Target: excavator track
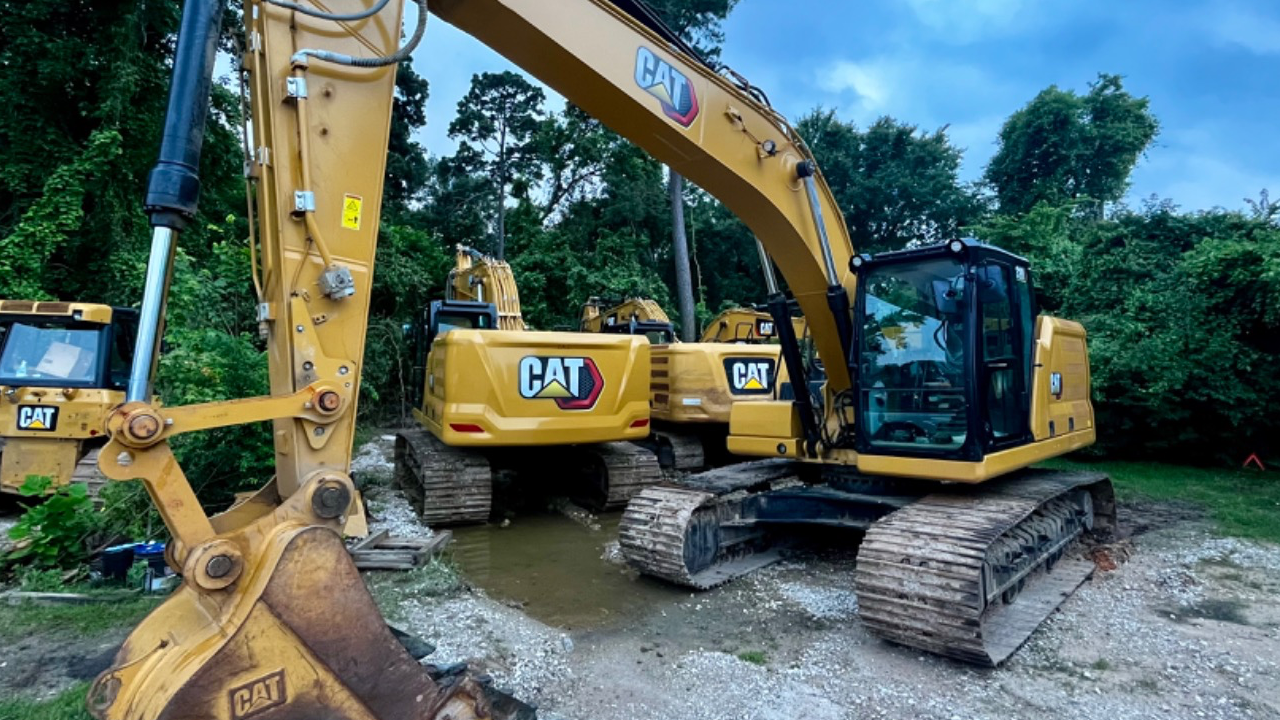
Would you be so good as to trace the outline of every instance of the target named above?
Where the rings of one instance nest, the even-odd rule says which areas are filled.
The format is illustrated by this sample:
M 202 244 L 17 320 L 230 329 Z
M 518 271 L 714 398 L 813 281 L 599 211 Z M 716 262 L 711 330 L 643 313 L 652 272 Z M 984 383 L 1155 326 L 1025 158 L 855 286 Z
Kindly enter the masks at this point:
M 1115 502 L 1110 480 L 1099 474 L 1030 471 L 974 491 L 931 494 L 875 522 L 866 534 L 858 554 L 855 582 L 861 619 L 873 633 L 885 639 L 976 664 L 997 666 L 1015 652 L 1044 620 L 1094 572 L 1091 561 L 1070 558 L 1071 545 L 1088 532 L 1109 533 L 1115 529 Z
M 779 460 L 763 460 L 697 474 L 684 479 L 680 484 L 647 488 L 635 496 L 626 508 L 619 528 L 620 546 L 629 563 L 643 572 L 682 585 L 699 589 L 708 589 L 776 561 L 777 551 L 756 552 L 764 540 L 763 532 L 754 528 L 738 528 L 732 523 L 740 517 L 742 500 L 750 495 L 798 483 L 797 468 L 790 462 Z
M 691 472 L 700 470 L 707 466 L 702 436 L 676 432 L 654 431 L 653 438 L 659 460 L 663 467 L 678 471 Z
M 635 496 L 646 488 L 661 482 L 664 478 L 657 456 L 650 450 L 629 442 L 610 442 L 597 445 L 582 446 L 578 449 L 587 456 L 585 485 L 588 489 L 583 497 L 575 497 L 575 501 L 595 511 L 607 511 L 621 509 Z
M 493 473 L 485 456 L 479 452 L 447 446 L 426 430 L 407 430 L 397 433 L 395 447 L 395 471 L 397 483 L 406 493 L 420 516 L 430 526 L 486 522 L 490 516 L 493 498 Z
M 620 546 L 628 562 L 645 573 L 688 587 L 706 590 L 778 560 L 769 529 L 792 523 L 819 522 L 867 529 L 858 554 L 855 582 L 861 618 L 873 634 L 888 640 L 976 664 L 994 666 L 1006 660 L 1095 569 L 1091 562 L 1073 557 L 1076 543 L 1088 534 L 1105 536 L 1115 531 L 1115 503 L 1111 483 L 1104 475 L 1031 470 L 980 486 L 967 486 L 943 493 L 922 494 L 918 481 L 877 480 L 854 491 L 801 483 L 799 466 L 779 460 L 753 462 L 684 477 L 678 484 L 645 489 L 627 507 L 620 526 Z M 771 509 L 801 496 L 837 508 L 858 507 L 866 512 L 802 515 L 771 514 Z

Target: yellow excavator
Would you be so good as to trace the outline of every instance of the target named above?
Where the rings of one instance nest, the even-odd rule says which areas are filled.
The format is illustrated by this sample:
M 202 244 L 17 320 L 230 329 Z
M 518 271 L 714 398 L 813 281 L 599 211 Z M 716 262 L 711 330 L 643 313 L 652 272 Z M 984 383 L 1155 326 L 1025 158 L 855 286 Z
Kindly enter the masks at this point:
M 445 300 L 432 302 L 409 328 L 414 378 L 413 413 L 421 428 L 396 434 L 396 478 L 428 524 L 445 525 L 487 521 L 496 508 L 515 506 L 522 495 L 564 494 L 591 510 L 620 510 L 639 490 L 664 479 L 655 454 L 629 442 L 649 437 L 648 384 L 650 349 L 645 338 L 630 336 L 590 336 L 577 333 L 531 331 L 523 321 L 517 286 L 509 264 L 458 245 L 455 267 L 450 273 Z M 507 494 L 506 502 L 495 501 L 495 494 Z
M 87 707 L 97 719 L 163 720 L 506 718 L 471 676 L 435 677 L 415 661 L 384 625 L 338 534 L 346 516 L 359 511 L 349 469 L 396 66 L 422 38 L 429 12 L 479 39 L 725 203 L 761 239 L 804 314 L 825 380 L 819 392 L 797 392 L 795 399 L 734 404 L 729 449 L 769 459 L 688 476 L 672 487 L 643 490 L 627 507 L 621 541 L 629 560 L 649 573 L 702 588 L 766 562 L 789 527 L 818 524 L 865 530 L 854 579 L 863 623 L 889 640 L 973 662 L 995 664 L 1006 658 L 1092 569 L 1074 556 L 1073 542 L 1114 525 L 1112 487 L 1103 475 L 1025 470 L 1036 462 L 1088 445 L 1094 438 L 1085 332 L 1077 323 L 1037 315 L 1027 262 L 989 246 L 966 241 L 873 256 L 855 254 L 838 208 L 801 136 L 743 78 L 705 63 L 638 0 L 417 0 L 417 23 L 400 49 L 402 0 L 333 0 L 320 5 L 282 0 L 246 0 L 243 66 L 251 97 L 261 319 L 266 328 L 271 395 L 176 408 L 150 403 L 152 374 L 176 241 L 197 210 L 199 153 L 223 10 L 219 0 L 186 0 L 162 144 L 145 203 L 154 229 L 127 398 L 110 416 L 99 466 L 111 480 L 141 479 L 172 535 L 166 558 L 184 583 L 136 628 L 90 690 Z M 275 479 L 256 494 L 220 515 L 207 516 L 169 447 L 170 436 L 260 420 L 274 422 Z M 792 378 L 808 378 L 785 295 L 772 291 L 768 302 Z
M 592 333 L 613 333 L 646 336 L 653 345 L 676 342 L 674 327 L 669 317 L 657 302 L 648 298 L 631 297 L 621 300 L 608 300 L 592 296 L 583 304 L 578 331 Z
M 775 399 L 778 391 L 790 392 L 786 369 L 780 365 L 780 346 L 774 342 L 773 316 L 751 308 L 733 308 L 722 312 L 707 325 L 699 342 L 681 343 L 675 336 L 673 322 L 657 302 L 649 298 L 630 298 L 609 302 L 593 296 L 583 305 L 581 331 L 644 335 L 654 344 L 651 355 L 650 398 L 653 432 L 644 444 L 655 452 L 663 466 L 686 472 L 733 461 L 725 447 L 733 403 Z M 793 325 L 803 338 L 803 321 L 795 318 Z
M 71 483 L 83 483 L 94 497 L 107 481 L 97 467 L 98 450 L 106 441 L 106 420 L 112 409 L 124 402 L 137 325 L 137 311 L 97 304 L 47 301 L 0 300 L 0 433 L 0 493 L 17 494 L 31 476 L 51 479 L 50 489 Z
M 772 342 L 776 340 L 773 317 L 769 313 L 754 307 L 734 307 L 723 311 L 711 320 L 703 330 L 699 341 L 705 343 L 744 343 L 748 344 Z M 806 331 L 803 318 L 792 318 L 793 331 L 797 338 L 804 338 Z

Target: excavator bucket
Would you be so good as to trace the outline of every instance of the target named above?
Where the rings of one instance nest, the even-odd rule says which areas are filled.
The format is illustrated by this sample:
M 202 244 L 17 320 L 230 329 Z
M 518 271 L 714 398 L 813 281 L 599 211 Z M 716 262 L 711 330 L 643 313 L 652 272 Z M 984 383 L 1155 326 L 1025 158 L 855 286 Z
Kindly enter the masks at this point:
M 186 584 L 139 625 L 120 650 L 113 668 L 98 678 L 87 699 L 91 713 L 101 720 L 419 720 L 438 719 L 533 718 L 533 709 L 502 695 L 466 672 L 433 679 L 427 668 L 418 664 L 386 626 L 338 535 L 327 528 L 295 526 L 277 531 L 265 546 L 263 561 L 223 591 L 202 594 Z

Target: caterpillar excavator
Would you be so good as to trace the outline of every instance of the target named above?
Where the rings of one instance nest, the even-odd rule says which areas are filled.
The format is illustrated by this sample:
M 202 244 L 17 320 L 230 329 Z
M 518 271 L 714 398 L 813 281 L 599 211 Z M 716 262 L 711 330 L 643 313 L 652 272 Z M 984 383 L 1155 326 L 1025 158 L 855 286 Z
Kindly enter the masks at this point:
M 669 317 L 657 302 L 648 298 L 627 298 L 623 300 L 607 300 L 597 297 L 591 297 L 583 305 L 578 331 L 592 333 L 615 333 L 646 336 L 653 345 L 676 342 L 674 326 Z
M 517 286 L 509 264 L 458 245 L 455 268 L 449 274 L 445 300 L 432 302 L 409 328 L 411 354 L 414 359 L 413 414 L 421 428 L 402 431 L 396 437 L 396 476 L 423 518 L 433 526 L 487 521 L 495 511 L 518 505 L 520 496 L 562 494 L 593 511 L 621 509 L 639 490 L 664 479 L 656 455 L 628 441 L 648 438 L 650 421 L 648 403 L 649 343 L 642 337 L 528 330 L 521 312 Z
M 677 340 L 669 317 L 657 302 L 648 298 L 633 298 L 611 303 L 592 297 L 583 306 L 581 331 L 645 335 L 654 343 L 651 354 L 650 397 L 653 432 L 644 444 L 657 454 L 662 465 L 680 471 L 697 470 L 733 461 L 725 448 L 732 403 L 775 399 L 778 389 L 789 381 L 780 361 L 780 346 L 773 342 L 775 324 L 771 315 L 751 308 L 734 308 L 722 312 L 705 327 L 700 342 L 682 343 Z M 803 338 L 803 322 L 797 318 L 792 324 Z
M 98 450 L 106 443 L 105 422 L 112 409 L 123 403 L 136 332 L 137 311 L 97 304 L 48 301 L 0 300 L 0 443 L 0 493 L 17 494 L 31 476 L 51 479 L 50 490 L 71 483 L 83 483 L 92 497 L 108 481 L 97 469 Z
M 711 320 L 703 330 L 700 341 L 706 343 L 762 343 L 774 341 L 776 337 L 773 316 L 757 307 L 735 307 L 723 311 Z M 793 332 L 797 338 L 804 338 L 806 331 L 803 318 L 792 318 Z
M 223 10 L 221 0 L 186 0 L 160 154 L 144 203 L 154 229 L 125 404 L 112 412 L 98 466 L 111 480 L 142 480 L 172 536 L 166 558 L 184 583 L 137 627 L 89 691 L 88 710 L 100 720 L 481 719 L 511 716 L 474 676 L 434 673 L 414 660 L 382 621 L 338 534 L 347 516 L 360 511 L 349 472 L 395 71 L 423 36 L 429 12 L 476 37 L 724 202 L 760 237 L 805 315 L 826 379 L 820 393 L 797 392 L 795 399 L 734 405 L 729 448 L 770 459 L 689 476 L 676 485 L 637 494 L 626 510 L 621 541 L 630 561 L 650 573 L 699 588 L 758 566 L 789 526 L 817 523 L 865 530 L 854 581 L 863 622 L 886 639 L 988 665 L 1006 658 L 1089 571 L 1072 553 L 1072 543 L 1115 522 L 1111 486 L 1101 475 L 1023 470 L 1038 461 L 1087 445 L 1094 439 L 1085 333 L 1077 323 L 1036 315 L 1030 270 L 1020 258 L 972 241 L 873 256 L 856 255 L 833 198 L 804 142 L 758 90 L 730 71 L 707 65 L 638 0 L 418 0 L 415 27 L 400 47 L 403 0 L 246 0 L 243 69 L 251 100 L 253 143 L 248 172 L 256 187 L 258 312 L 268 342 L 270 396 L 163 408 L 151 402 L 152 379 L 176 242 L 197 211 L 199 154 Z M 169 447 L 169 438 L 185 432 L 265 420 L 273 423 L 277 475 L 260 492 L 212 518 L 204 511 Z M 790 320 L 775 323 L 785 363 L 795 379 L 806 375 Z M 787 300 L 771 283 L 770 310 L 776 321 L 790 317 Z

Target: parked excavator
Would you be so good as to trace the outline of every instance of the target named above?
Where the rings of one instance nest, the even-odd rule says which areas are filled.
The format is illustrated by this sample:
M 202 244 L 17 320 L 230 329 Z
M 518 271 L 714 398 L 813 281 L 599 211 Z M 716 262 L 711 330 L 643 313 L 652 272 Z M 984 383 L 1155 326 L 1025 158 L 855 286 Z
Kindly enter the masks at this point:
M 759 565 L 788 526 L 818 524 L 865 529 L 854 582 L 864 623 L 891 641 L 989 665 L 1005 659 L 1092 569 L 1073 556 L 1073 542 L 1115 523 L 1111 485 L 1103 475 L 1022 470 L 1037 462 L 1089 444 L 1094 439 L 1085 333 L 1077 323 L 1036 315 L 1031 276 L 1025 261 L 991 247 L 964 241 L 877 256 L 855 255 L 841 215 L 805 143 L 760 91 L 729 70 L 706 64 L 639 0 L 417 0 L 416 26 L 400 49 L 402 0 L 246 1 L 243 66 L 252 108 L 253 155 L 247 169 L 257 188 L 259 317 L 266 331 L 272 395 L 176 408 L 151 403 L 152 378 L 176 242 L 197 211 L 200 147 L 223 10 L 220 0 L 186 0 L 179 36 L 162 145 L 145 204 L 154 229 L 127 396 L 109 418 L 99 466 L 113 480 L 142 479 L 172 537 L 166 557 L 184 583 L 137 627 L 89 691 L 88 708 L 100 720 L 508 718 L 474 676 L 434 674 L 414 660 L 384 624 L 339 536 L 345 516 L 359 510 L 349 471 L 396 65 L 421 41 L 429 11 L 485 43 L 722 201 L 760 238 L 803 311 L 825 380 L 820 392 L 796 392 L 795 399 L 736 404 L 731 413 L 730 450 L 773 458 L 689 476 L 675 486 L 643 491 L 627 506 L 622 547 L 634 564 L 672 581 L 704 588 Z M 187 432 L 263 420 L 273 422 L 277 475 L 258 494 L 220 515 L 207 516 L 169 447 L 169 438 Z M 789 373 L 807 378 L 785 295 L 771 282 L 769 305 Z
M 97 468 L 98 451 L 107 442 L 106 419 L 114 407 L 123 404 L 136 333 L 137 311 L 98 304 L 48 301 L 0 300 L 0 409 L 0 493 L 17 495 L 30 477 L 51 479 L 48 490 L 72 483 L 83 483 L 94 497 L 107 481 Z
M 583 306 L 581 327 L 582 331 L 646 335 L 654 343 L 651 354 L 650 398 L 653 432 L 644 444 L 657 454 L 662 465 L 680 471 L 693 471 L 734 462 L 726 447 L 732 403 L 775 399 L 788 378 L 780 360 L 780 345 L 774 343 L 774 318 L 753 308 L 734 308 L 723 311 L 707 325 L 699 342 L 683 343 L 675 338 L 674 327 L 665 311 L 653 299 L 633 297 L 611 303 L 592 297 Z M 803 338 L 803 321 L 797 318 L 792 323 Z
M 740 306 L 724 310 L 710 321 L 703 329 L 700 342 L 709 343 L 743 343 L 748 344 L 772 342 L 776 340 L 773 317 L 761 308 Z M 803 319 L 794 317 L 790 319 L 793 326 L 793 332 L 797 338 L 804 338 L 806 331 Z
M 592 296 L 583 305 L 579 327 L 580 332 L 597 333 L 613 333 L 645 336 L 654 345 L 676 342 L 674 326 L 669 317 L 657 302 L 649 298 L 631 297 L 619 300 L 608 300 Z
M 493 513 L 519 505 L 519 498 L 560 494 L 593 511 L 621 509 L 638 491 L 664 479 L 656 455 L 628 441 L 646 439 L 649 434 L 648 384 L 650 347 L 643 337 L 528 330 L 522 316 L 517 285 L 510 264 L 458 245 L 455 268 L 449 274 L 445 300 L 432 302 L 409 328 L 413 384 L 413 414 L 420 427 L 396 434 L 396 477 L 424 519 L 432 526 L 488 521 Z

